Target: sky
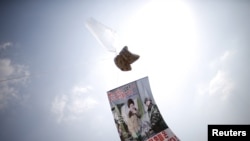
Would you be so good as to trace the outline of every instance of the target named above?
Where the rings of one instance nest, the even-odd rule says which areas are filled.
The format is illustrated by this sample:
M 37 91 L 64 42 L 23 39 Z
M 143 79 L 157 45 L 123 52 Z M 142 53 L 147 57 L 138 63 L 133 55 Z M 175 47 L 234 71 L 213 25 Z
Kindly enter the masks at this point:
M 250 2 L 246 0 L 213 1 L 159 1 L 141 0 L 136 1 L 128 0 L 87 0 L 41 1 L 37 0 L 31 1 L 0 1 L 0 137 L 0 141 L 73 141 L 80 141 L 87 140 L 92 141 L 107 140 L 118 141 L 119 137 L 112 115 L 107 95 L 107 91 L 143 77 L 148 76 L 151 89 L 155 100 L 165 121 L 173 132 L 183 141 L 207 140 L 207 124 L 250 124 L 250 25 Z M 86 21 L 90 16 L 94 18 L 115 31 L 119 36 L 119 42 L 122 46 L 127 45 L 130 51 L 141 56 L 139 60 L 132 64 L 132 70 L 128 72 L 122 72 L 115 65 L 113 59 L 116 55 L 99 44 L 86 27 Z

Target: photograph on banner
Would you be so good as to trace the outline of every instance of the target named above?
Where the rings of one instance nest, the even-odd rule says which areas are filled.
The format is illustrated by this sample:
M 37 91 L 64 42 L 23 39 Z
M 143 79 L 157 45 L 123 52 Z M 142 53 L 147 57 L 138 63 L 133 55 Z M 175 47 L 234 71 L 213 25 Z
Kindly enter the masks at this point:
M 175 134 L 173 133 L 164 120 L 154 99 L 151 90 L 149 82 L 148 77 L 142 78 L 111 90 L 107 92 L 108 98 L 110 103 L 111 109 L 116 127 L 121 140 L 122 141 L 169 141 L 167 140 L 175 141 L 179 141 Z

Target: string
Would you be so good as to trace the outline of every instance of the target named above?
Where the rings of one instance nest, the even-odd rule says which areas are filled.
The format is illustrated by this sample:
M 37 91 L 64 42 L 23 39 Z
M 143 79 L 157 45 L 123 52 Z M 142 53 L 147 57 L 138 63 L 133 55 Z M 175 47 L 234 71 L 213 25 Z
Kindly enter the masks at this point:
M 119 80 L 119 72 L 120 71 L 116 70 L 116 80 L 115 84 L 117 87 Z M 115 48 L 115 56 L 117 56 L 118 55 L 117 48 Z M 117 69 L 117 68 L 116 67 L 116 69 Z

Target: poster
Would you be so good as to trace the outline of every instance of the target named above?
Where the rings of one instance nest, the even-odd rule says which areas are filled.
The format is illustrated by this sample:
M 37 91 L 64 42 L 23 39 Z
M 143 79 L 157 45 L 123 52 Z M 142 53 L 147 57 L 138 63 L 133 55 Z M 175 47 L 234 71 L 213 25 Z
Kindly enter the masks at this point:
M 168 126 L 164 120 L 161 114 L 153 97 L 150 86 L 149 81 L 147 76 L 143 78 L 139 79 L 111 90 L 107 92 L 108 97 L 115 124 L 120 137 L 121 141 L 180 141 L 176 135 L 172 131 Z

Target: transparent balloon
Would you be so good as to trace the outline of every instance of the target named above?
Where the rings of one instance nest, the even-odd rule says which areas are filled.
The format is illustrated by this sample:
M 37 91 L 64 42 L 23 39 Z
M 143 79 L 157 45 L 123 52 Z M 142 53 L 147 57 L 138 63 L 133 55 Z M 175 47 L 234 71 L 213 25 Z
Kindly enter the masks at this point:
M 88 20 L 87 18 L 86 25 L 87 29 L 89 30 L 99 43 L 109 51 L 112 52 L 116 52 L 118 47 L 117 45 L 118 40 L 117 33 L 112 29 L 106 26 L 95 19 L 93 18 L 89 18 Z
M 106 26 L 93 18 L 89 18 L 86 22 L 86 26 L 87 28 L 101 45 L 109 51 L 112 52 L 116 53 L 116 58 L 115 56 L 114 61 L 116 65 L 120 70 L 125 71 L 129 71 L 133 68 L 131 68 L 131 64 L 135 62 L 135 61 L 139 59 L 139 55 L 132 53 L 129 51 L 127 46 L 122 44 L 118 37 L 117 33 L 112 29 Z M 119 54 L 118 52 L 119 50 Z

